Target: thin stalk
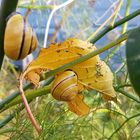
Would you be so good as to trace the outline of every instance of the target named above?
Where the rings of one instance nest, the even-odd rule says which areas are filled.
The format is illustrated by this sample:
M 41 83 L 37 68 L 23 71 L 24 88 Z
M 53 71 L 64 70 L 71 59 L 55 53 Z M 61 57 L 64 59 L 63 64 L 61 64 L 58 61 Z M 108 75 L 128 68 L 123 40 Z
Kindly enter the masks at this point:
M 49 92 L 50 94 L 50 91 L 51 87 L 49 86 L 45 86 L 45 87 L 33 90 L 29 90 L 25 92 L 26 97 L 28 101 L 31 100 L 35 99 L 35 98 L 40 96 L 47 95 Z M 15 105 L 20 104 L 18 103 L 22 103 L 22 101 L 21 96 L 17 96 L 16 98 L 4 106 L 0 111 L 0 113 L 14 106 Z
M 132 19 L 140 14 L 140 9 L 137 10 L 131 14 L 116 22 L 115 22 L 113 26 L 109 25 L 99 34 L 95 37 L 90 39 L 90 42 L 93 44 L 99 40 L 101 38 L 107 33 L 117 27 Z
M 131 99 L 140 104 L 140 100 L 136 97 L 131 94 L 130 94 L 127 92 L 121 89 L 115 88 L 116 91 L 122 94 Z
M 36 90 L 33 91 L 35 92 L 29 91 L 26 93 L 26 97 L 29 103 L 36 97 L 39 96 L 45 95 L 49 93 L 50 93 L 50 88 L 51 87 L 47 86 L 40 89 Z M 23 105 L 20 107 L 15 111 L 4 119 L 5 120 L 0 121 L 0 128 L 2 128 L 4 126 L 16 116 L 16 114 L 17 114 L 25 108 L 25 106 Z M 16 100 L 12 102 L 14 103 L 11 103 L 12 106 L 16 104 L 21 103 L 22 100 L 20 96 L 16 99 L 14 99 Z M 11 107 L 10 104 L 9 107 Z
M 118 89 L 126 87 L 132 87 L 132 85 L 130 84 L 123 84 L 116 87 Z
M 125 42 L 123 42 L 118 45 L 118 46 L 111 50 L 109 54 L 105 57 L 104 61 L 106 62 L 110 61 L 108 60 L 111 59 L 111 57 L 113 57 L 116 52 L 119 51 L 120 47 L 124 47 Z M 128 35 L 135 29 L 131 29 L 129 30 L 124 33 L 124 34 L 128 34 Z
M 119 52 L 120 47 L 124 46 L 123 45 L 123 44 L 124 43 L 120 44 L 112 50 L 110 52 L 104 59 L 105 62 L 108 62 L 114 55 L 118 50 Z
M 127 0 L 127 3 L 125 12 L 125 16 L 128 16 L 130 11 L 131 0 Z M 125 22 L 122 27 L 122 33 L 121 31 L 122 34 L 126 32 L 128 23 L 126 22 Z
M 124 61 L 117 69 L 115 72 L 115 74 L 116 74 L 122 70 L 125 66 L 125 65 Z
M 51 20 L 55 12 L 56 12 L 60 9 L 72 3 L 74 0 L 67 0 L 67 1 L 55 7 L 51 12 L 48 19 L 45 31 L 45 35 L 44 39 L 43 48 L 46 48 L 48 37 L 49 28 L 50 26 Z
M 6 106 L 9 106 L 10 103 L 11 105 L 16 104 L 13 102 L 18 102 L 18 100 L 20 100 L 19 94 L 19 90 L 15 92 L 8 96 L 0 102 L 0 113 L 2 109 L 3 110 L 6 110 L 4 109 L 8 107 Z M 36 97 L 37 97 L 36 94 L 39 96 L 42 96 L 37 94 L 41 94 L 38 92 L 41 92 L 43 90 L 42 87 L 40 91 L 40 89 L 35 89 L 37 90 L 32 92 L 35 92 L 35 95 L 31 94 L 33 93 L 29 93 L 33 91 L 27 91 L 27 98 L 33 98 L 29 96 L 33 96 L 32 95 Z M 41 87 L 46 86 L 44 85 L 49 85 L 52 81 L 54 78 L 55 77 L 52 77 L 48 78 L 48 79 L 41 82 Z M 24 86 L 24 90 L 28 89 L 31 85 L 32 84 L 28 84 Z
M 4 127 L 4 126 L 12 120 L 16 115 L 17 114 L 24 109 L 24 105 L 23 105 L 20 107 L 11 114 L 7 116 L 4 120 L 0 121 L 0 128 Z
M 11 70 L 15 77 L 18 77 L 18 73 L 15 68 L 14 65 L 9 62 L 8 61 L 8 66 L 10 70 Z
M 19 95 L 19 90 L 16 91 L 12 93 L 12 94 L 8 96 L 4 99 L 1 101 L 0 102 L 0 110 L 6 106 L 6 104 L 8 104 L 9 103 Z M 23 89 L 25 90 L 29 88 L 31 85 L 32 84 L 26 84 Z
M 121 44 L 117 47 L 113 49 L 109 55 L 105 58 L 105 62 L 106 62 L 112 57 L 113 57 L 116 52 L 119 51 L 120 47 L 123 46 L 123 43 Z M 125 16 L 128 16 L 129 15 L 130 7 L 130 1 L 132 0 L 128 0 L 127 3 L 125 12 Z M 122 27 L 121 35 L 122 34 L 124 34 L 126 32 L 127 28 L 127 22 L 125 22 Z
M 67 69 L 77 64 L 87 60 L 90 59 L 90 58 L 95 56 L 113 47 L 119 44 L 124 41 L 128 38 L 128 36 L 126 33 L 125 35 L 113 42 L 112 42 L 105 46 L 92 52 L 77 59 L 73 61 L 62 66 L 48 72 L 46 74 L 47 77 L 51 76 L 59 72 Z
M 128 36 L 126 33 L 124 36 L 120 38 L 115 41 L 110 43 L 102 48 L 99 49 L 95 51 L 81 57 L 69 63 L 55 69 L 50 71 L 51 72 L 46 73 L 46 77 L 47 75 L 48 77 L 57 73 L 66 69 L 79 63 L 85 61 L 90 58 L 99 54 L 115 46 L 116 45 L 117 45 L 122 42 L 128 38 Z M 140 14 L 140 9 L 138 10 L 137 10 L 131 14 L 116 22 L 115 22 L 113 26 L 110 25 L 105 28 L 101 33 L 94 38 L 92 38 L 91 37 L 90 42 L 93 44 L 99 40 L 101 38 L 107 33 L 115 28 L 128 21 L 132 19 Z
M 40 126 L 33 115 L 32 111 L 31 110 L 26 97 L 24 93 L 22 82 L 24 80 L 22 75 L 21 74 L 21 78 L 19 82 L 19 90 L 21 97 L 22 100 L 24 104 L 26 111 L 28 115 L 28 117 L 30 120 L 32 124 L 38 133 L 39 134 L 40 134 L 42 130 Z
M 113 133 L 109 136 L 108 140 L 112 140 L 111 139 L 114 135 L 115 134 L 124 126 L 127 122 L 135 118 L 136 117 L 140 116 L 140 113 L 139 113 L 135 115 L 131 117 L 130 117 L 123 122 Z
M 16 7 L 20 8 L 31 9 L 36 10 L 40 10 L 53 9 L 57 6 L 54 5 L 19 5 Z
M 101 25 L 91 36 L 86 40 L 89 41 L 96 36 L 96 35 L 107 23 L 111 21 L 112 18 L 113 20 L 110 25 L 113 26 L 114 23 L 119 10 L 120 10 L 121 6 L 123 2 L 123 0 L 120 0 L 118 3 L 118 5 L 116 9 L 114 11 L 108 19 L 107 17 L 107 20 L 103 23 Z
M 28 117 L 30 120 L 32 124 L 35 128 L 38 133 L 39 134 L 40 134 L 42 129 L 41 128 L 40 126 L 33 115 L 28 102 L 23 90 L 22 83 L 20 83 L 24 80 L 22 78 L 19 84 L 19 88 L 21 97 L 25 107 L 26 111 L 28 115 Z
M 6 133 L 17 131 L 19 131 L 17 129 L 9 128 L 5 129 L 0 131 L 0 135 L 2 135 Z
M 121 7 L 124 1 L 125 0 L 120 0 L 117 8 L 116 9 L 116 14 L 115 14 L 111 23 L 112 27 L 113 26 L 117 17 Z

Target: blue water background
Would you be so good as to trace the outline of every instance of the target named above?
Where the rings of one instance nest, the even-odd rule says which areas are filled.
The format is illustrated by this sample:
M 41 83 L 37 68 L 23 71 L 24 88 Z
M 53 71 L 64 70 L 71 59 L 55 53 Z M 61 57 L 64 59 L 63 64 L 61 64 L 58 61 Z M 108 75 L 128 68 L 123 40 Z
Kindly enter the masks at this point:
M 81 31 L 80 27 L 80 25 L 84 25 L 86 26 L 90 25 L 90 29 L 79 38 L 84 39 L 84 40 L 90 36 L 92 32 L 96 31 L 99 26 L 109 17 L 111 13 L 110 14 L 111 10 L 98 24 L 95 24 L 95 21 L 103 15 L 104 13 L 111 5 L 110 1 L 114 2 L 117 0 L 97 0 L 95 4 L 93 6 L 89 6 L 87 0 L 82 0 L 84 1 L 76 1 L 71 10 L 71 11 L 74 15 L 76 19 L 72 18 L 71 15 L 68 18 L 69 29 L 66 32 L 66 26 L 64 29 L 63 25 L 57 36 L 57 38 L 56 42 L 61 42 L 70 37 L 75 37 L 75 33 L 76 34 Z M 48 17 L 51 11 L 52 10 L 32 10 L 32 11 L 29 17 L 29 22 L 34 29 L 37 34 L 37 35 L 39 42 L 39 47 L 42 47 L 43 42 L 44 38 L 45 29 Z M 119 36 L 121 29 L 122 31 L 122 26 L 119 26 L 108 34 L 103 37 L 98 41 L 96 42 L 96 46 L 99 48 L 112 41 L 117 37 L 115 36 Z M 115 63 L 114 68 L 116 69 L 122 61 L 122 59 L 125 59 L 125 46 L 124 46 L 113 56 L 112 61 L 110 61 L 111 65 Z M 55 27 L 58 25 L 62 18 L 62 16 L 63 10 L 59 10 L 55 15 L 53 19 L 52 20 L 49 31 L 49 37 L 51 37 L 55 31 Z M 132 20 L 128 22 L 128 28 L 127 30 L 134 28 L 140 25 L 140 16 L 138 16 Z M 138 0 L 131 0 L 131 2 L 130 13 L 131 13 L 140 8 L 140 1 Z M 127 0 L 124 0 L 124 3 L 122 8 L 121 9 L 120 14 L 123 18 L 125 15 L 125 11 Z M 100 55 L 103 60 L 107 55 L 110 50 L 103 53 Z M 17 10 L 19 11 L 24 15 L 26 11 L 26 9 L 21 8 Z M 21 68 L 22 66 L 22 62 L 20 61 L 16 61 L 18 62 L 13 62 Z M 34 57 L 38 54 L 39 48 L 37 51 L 33 53 Z M 36 4 L 41 5 L 42 5 L 44 1 L 40 1 Z M 45 47 L 48 47 L 49 43 L 48 41 L 48 45 Z M 119 20 L 119 18 L 116 19 Z

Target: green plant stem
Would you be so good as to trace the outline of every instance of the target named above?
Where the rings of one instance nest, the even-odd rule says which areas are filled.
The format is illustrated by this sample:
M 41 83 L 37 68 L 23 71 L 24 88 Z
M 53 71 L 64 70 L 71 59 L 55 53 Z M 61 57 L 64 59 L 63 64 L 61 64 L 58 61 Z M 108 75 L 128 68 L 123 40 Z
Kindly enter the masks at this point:
M 112 20 L 111 24 L 109 25 L 113 26 L 119 12 L 121 8 L 124 1 L 125 0 L 121 0 L 118 2 L 118 6 L 116 7 L 118 7 L 115 15 Z
M 49 5 L 39 5 L 41 6 L 37 5 L 18 5 L 18 8 L 24 8 L 29 9 L 38 10 L 39 9 L 40 10 L 53 9 L 57 6 Z
M 32 91 L 28 91 L 24 94 L 26 94 L 26 97 L 29 103 L 36 97 L 48 94 L 49 92 L 50 94 L 50 87 L 48 86 Z M 0 121 L 0 128 L 2 128 L 4 126 L 14 118 L 16 114 L 17 114 L 25 108 L 25 106 L 23 105 L 20 107 L 15 111 L 11 114 L 7 116 L 4 120 Z M 21 103 L 22 100 L 20 96 L 18 96 L 18 97 L 13 100 L 15 101 L 12 101 L 8 106 L 7 104 L 8 107 L 6 108 L 8 108 L 16 104 Z
M 128 38 L 128 36 L 126 33 L 125 35 L 113 42 L 112 42 L 105 46 L 99 49 L 95 50 L 95 51 L 81 57 L 73 61 L 62 66 L 48 72 L 46 74 L 47 77 L 54 75 L 59 72 L 67 69 L 77 64 L 87 60 L 87 59 L 91 59 L 90 58 L 95 56 L 113 47 L 119 44 L 124 41 Z
M 4 135 L 6 133 L 17 131 L 19 130 L 12 128 L 8 128 L 0 131 L 0 135 Z
M 94 38 L 93 38 L 89 41 L 94 44 L 96 42 L 101 38 L 107 33 L 117 27 L 128 21 L 132 19 L 140 14 L 140 9 L 137 10 L 131 14 L 116 22 L 115 22 L 113 26 L 109 25 L 99 34 Z
M 128 16 L 130 11 L 131 0 L 127 0 L 127 3 L 125 12 L 125 16 Z M 128 23 L 126 21 L 123 25 L 122 30 L 122 34 L 126 32 Z
M 31 90 L 26 91 L 25 94 L 28 101 L 32 100 L 37 97 L 48 94 L 49 92 L 50 94 L 50 88 L 51 90 L 50 86 L 45 86 L 45 87 L 37 89 Z M 22 101 L 21 96 L 17 96 L 17 97 L 3 107 L 0 111 L 0 113 L 7 109 L 8 109 L 13 106 L 17 104 L 22 103 Z
M 2 65 L 4 54 L 4 34 L 6 23 L 6 19 L 8 15 L 14 11 L 15 11 L 18 1 L 19 0 L 3 0 L 1 1 L 0 12 L 0 70 Z
M 1 111 L 2 110 L 8 105 L 12 102 L 13 102 L 13 99 L 15 102 L 15 98 L 18 96 L 19 96 L 19 91 L 17 91 L 8 96 L 0 102 L 0 113 Z M 48 79 L 41 82 L 41 86 L 49 85 L 52 81 L 54 78 L 55 77 L 52 77 L 48 78 Z M 28 89 L 31 85 L 32 84 L 28 84 L 24 86 L 24 90 Z M 37 89 L 36 88 L 36 90 L 37 90 Z M 19 98 L 20 97 L 18 97 L 18 98 Z
M 123 122 L 113 133 L 109 136 L 108 140 L 112 140 L 111 139 L 114 135 L 115 134 L 124 126 L 127 122 L 136 117 L 140 116 L 140 113 L 139 113 L 135 115 L 130 117 Z
M 120 46 L 114 48 L 107 56 L 104 60 L 106 62 L 108 62 L 109 58 L 110 60 L 112 56 L 113 57 L 116 52 L 119 51 L 120 47 L 124 45 L 122 44 L 118 45 Z M 130 7 L 130 0 L 128 0 L 127 3 L 125 12 L 125 16 L 128 16 L 129 15 Z M 122 27 L 121 35 L 122 34 L 124 34 L 126 32 L 127 28 L 127 22 L 125 22 Z
M 118 50 L 119 52 L 120 47 L 124 46 L 121 44 L 118 45 L 118 46 L 112 49 L 109 53 L 104 59 L 105 62 L 107 63 L 114 55 Z
M 6 104 L 7 104 L 17 97 L 19 94 L 19 90 L 16 91 L 10 95 L 8 96 L 0 102 L 0 110 L 6 106 Z M 29 88 L 31 85 L 32 84 L 26 84 L 23 89 L 25 90 Z
M 89 36 L 91 37 L 88 37 L 87 41 L 89 41 L 96 36 L 97 33 L 98 35 L 98 31 L 99 33 L 101 29 L 102 30 L 105 25 L 109 22 L 110 22 L 110 26 L 114 26 L 113 25 L 116 19 L 118 13 L 122 5 L 124 0 L 120 0 L 116 3 L 119 3 L 116 5 L 116 9 L 115 7 L 114 12 L 109 16 L 111 17 L 108 17 L 96 31 L 91 35 Z
M 121 84 L 123 85 L 118 85 L 116 88 L 118 89 L 126 87 L 132 87 L 132 84 Z
M 127 92 L 121 89 L 115 88 L 116 91 L 122 94 L 131 99 L 140 104 L 140 100 L 131 94 L 130 94 Z
M 119 72 L 125 67 L 126 63 L 124 61 L 117 69 L 115 72 L 115 75 Z
M 0 121 L 0 128 L 4 127 L 4 126 L 12 120 L 16 115 L 17 114 L 24 109 L 24 105 L 22 105 L 22 106 L 17 109 L 18 110 L 13 111 L 13 113 L 7 116 L 4 120 Z M 30 102 L 30 101 L 29 100 L 29 102 Z

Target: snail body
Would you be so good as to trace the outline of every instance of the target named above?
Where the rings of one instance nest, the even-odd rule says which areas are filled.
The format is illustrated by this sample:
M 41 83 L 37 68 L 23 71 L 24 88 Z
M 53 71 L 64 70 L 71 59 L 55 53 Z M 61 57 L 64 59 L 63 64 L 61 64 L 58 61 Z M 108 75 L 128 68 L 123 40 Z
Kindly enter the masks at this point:
M 6 29 L 5 27 L 4 42 L 4 51 L 6 55 L 10 58 L 14 60 L 19 60 L 25 58 L 25 57 L 36 49 L 38 45 L 38 41 L 35 33 L 28 23 L 22 16 L 20 13 L 15 12 L 8 16 L 10 17 L 7 18 Z
M 90 109 L 88 105 L 85 104 L 83 99 L 84 99 L 83 95 L 80 92 L 78 86 L 78 77 L 75 72 L 71 71 L 72 70 L 68 70 L 66 71 L 65 71 L 57 75 L 52 85 L 51 91 L 52 95 L 56 100 L 63 101 L 67 102 L 68 108 L 71 112 L 73 112 L 79 116 L 85 115 L 89 113 Z
M 77 76 L 73 71 L 66 71 L 58 75 L 57 76 L 54 81 L 52 87 L 51 92 L 53 97 L 58 100 L 65 101 L 70 101 L 74 99 L 77 95 L 78 93 Z
M 88 114 L 90 110 L 89 106 L 84 102 L 84 98 L 80 90 L 79 89 L 78 82 L 78 78 L 77 74 L 74 71 L 68 70 L 65 71 L 60 73 L 56 75 L 56 76 L 51 86 L 51 93 L 54 99 L 55 98 L 57 100 L 66 102 L 68 106 L 68 109 L 72 112 L 78 115 L 78 116 L 82 116 Z M 29 78 L 35 82 L 32 84 L 36 85 L 37 81 L 39 80 L 38 73 L 36 72 L 31 71 L 31 72 L 27 74 L 29 75 L 27 76 L 31 77 Z

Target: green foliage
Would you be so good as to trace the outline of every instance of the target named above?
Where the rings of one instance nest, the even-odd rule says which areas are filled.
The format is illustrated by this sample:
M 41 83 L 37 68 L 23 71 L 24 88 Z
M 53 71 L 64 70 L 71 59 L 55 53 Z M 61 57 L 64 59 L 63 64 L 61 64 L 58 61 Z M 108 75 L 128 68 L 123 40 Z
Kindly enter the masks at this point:
M 126 119 L 127 121 L 127 117 L 131 116 L 131 114 L 135 114 L 139 111 L 134 111 L 133 108 L 135 108 L 135 103 L 129 100 L 129 104 L 125 105 L 120 109 L 117 104 L 112 104 L 111 110 L 104 107 L 104 104 L 102 100 L 100 95 L 93 91 L 89 93 L 85 93 L 87 94 L 85 101 L 89 101 L 89 103 L 88 103 L 92 109 L 91 113 L 87 116 L 82 117 L 78 117 L 72 113 L 68 111 L 65 103 L 63 102 L 59 102 L 53 99 L 51 95 L 41 97 L 38 101 L 33 101 L 30 105 L 35 116 L 37 118 L 43 129 L 43 130 L 40 136 L 38 137 L 36 133 L 28 119 L 25 112 L 24 111 L 16 115 L 16 116 L 13 121 L 3 128 L 0 132 L 1 135 L 4 134 L 9 138 L 13 140 L 17 139 L 22 140 L 27 139 L 44 140 L 48 139 L 53 140 L 59 140 L 63 139 L 65 140 L 74 139 L 72 140 L 79 139 L 105 139 L 111 135 Z M 121 130 L 117 133 L 116 134 L 114 138 L 121 139 L 127 139 L 127 137 L 131 137 L 138 136 L 138 131 L 137 133 L 133 133 L 134 129 L 138 128 L 139 119 L 134 119 L 124 125 Z M 132 106 L 132 108 L 127 111 L 127 106 Z M 126 102 L 123 102 L 123 104 L 126 104 L 127 100 Z M 19 106 L 16 107 L 19 108 Z M 126 112 L 123 111 L 126 110 Z
M 129 75 L 131 82 L 132 83 L 135 90 L 140 97 L 140 88 L 139 84 L 140 74 L 140 44 L 139 46 L 140 38 L 140 27 L 139 27 L 135 29 L 130 33 L 130 34 L 127 41 L 126 46 L 126 53 L 127 63 Z

